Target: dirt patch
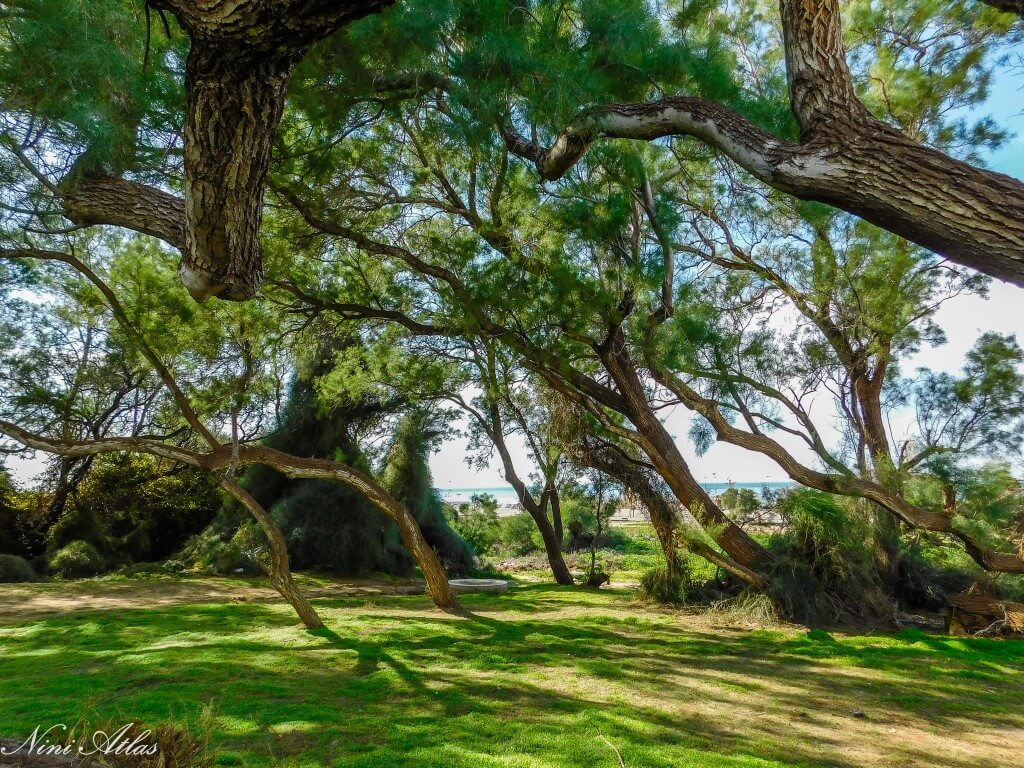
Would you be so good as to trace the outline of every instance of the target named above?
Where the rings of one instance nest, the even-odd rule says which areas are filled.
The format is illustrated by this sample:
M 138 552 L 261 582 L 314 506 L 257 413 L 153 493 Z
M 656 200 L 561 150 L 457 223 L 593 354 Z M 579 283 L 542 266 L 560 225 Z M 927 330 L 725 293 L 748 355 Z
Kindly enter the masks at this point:
M 108 581 L 104 580 L 90 580 L 36 584 L 0 584 L 0 622 L 9 623 L 50 615 L 62 615 L 78 611 L 111 610 L 129 610 L 203 603 L 282 601 L 280 595 L 267 583 L 252 579 L 214 578 L 181 578 L 177 579 Z M 389 595 L 419 594 L 424 591 L 423 583 L 412 579 L 353 579 L 333 582 L 300 583 L 300 588 L 311 598 L 371 597 Z

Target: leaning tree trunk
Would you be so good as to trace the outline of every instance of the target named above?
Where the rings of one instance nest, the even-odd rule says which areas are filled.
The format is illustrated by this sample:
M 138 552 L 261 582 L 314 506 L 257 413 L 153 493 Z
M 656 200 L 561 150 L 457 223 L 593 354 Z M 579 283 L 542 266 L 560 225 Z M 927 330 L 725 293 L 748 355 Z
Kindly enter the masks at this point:
M 734 560 L 744 567 L 753 571 L 764 571 L 774 559 L 771 554 L 730 519 L 725 514 L 696 480 L 670 434 L 651 409 L 635 367 L 626 350 L 625 338 L 619 330 L 606 346 L 598 350 L 605 368 L 617 385 L 626 403 L 626 415 L 633 424 L 642 442 L 642 446 L 658 473 L 668 484 L 675 495 L 705 530 L 709 531 L 717 544 Z
M 506 479 L 515 490 L 520 502 L 533 519 L 541 535 L 549 565 L 556 582 L 561 585 L 570 586 L 575 583 L 561 550 L 561 540 L 544 511 L 537 503 L 516 472 L 501 429 L 500 420 L 496 419 L 489 431 L 494 444 L 502 461 Z M 491 416 L 497 416 L 497 412 L 493 411 Z
M 288 602 L 308 629 L 324 628 L 324 624 L 311 604 L 296 586 L 291 572 L 286 542 L 280 529 L 262 506 L 232 478 L 226 476 L 220 477 L 220 485 L 248 511 L 257 521 L 267 537 L 271 553 L 270 572 L 270 579 L 273 586 Z
M 546 554 L 553 576 L 558 584 L 569 586 L 574 585 L 574 580 L 562 554 L 560 541 L 554 528 L 544 512 L 536 503 L 521 481 L 516 477 L 513 483 L 522 504 L 534 520 L 541 534 Z

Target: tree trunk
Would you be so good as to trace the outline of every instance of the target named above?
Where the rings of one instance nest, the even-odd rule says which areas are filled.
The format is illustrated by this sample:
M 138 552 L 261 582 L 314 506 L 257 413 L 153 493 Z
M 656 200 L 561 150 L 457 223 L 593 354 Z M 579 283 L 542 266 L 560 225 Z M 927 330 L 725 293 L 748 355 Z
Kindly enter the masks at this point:
M 553 527 L 547 517 L 527 492 L 521 498 L 521 502 L 534 520 L 541 534 L 547 558 L 555 581 L 561 585 L 570 586 L 574 584 L 574 580 L 562 554 L 560 542 Z
M 754 571 L 764 570 L 772 561 L 771 554 L 727 517 L 695 479 L 671 436 L 651 409 L 635 367 L 625 351 L 625 341 L 620 331 L 606 348 L 598 350 L 606 369 L 616 383 L 625 400 L 628 417 L 643 441 L 643 447 L 660 475 L 668 484 L 675 495 L 705 530 L 709 531 L 718 545 L 741 565 Z
M 308 600 L 296 586 L 290 568 L 287 546 L 282 532 L 264 508 L 232 478 L 225 475 L 220 478 L 220 485 L 248 511 L 257 521 L 267 537 L 271 553 L 270 572 L 270 582 L 293 608 L 308 630 L 323 628 L 324 624 Z
M 184 142 L 186 234 L 180 273 L 185 286 L 198 302 L 213 297 L 243 301 L 257 294 L 263 281 L 262 253 L 259 240 L 264 190 L 272 145 L 284 107 L 285 94 L 292 69 L 305 56 L 310 46 L 353 20 L 377 12 L 394 0 L 282 0 L 272 3 L 259 0 L 200 2 L 193 0 L 150 0 L 150 6 L 174 13 L 192 41 L 186 64 L 186 118 Z
M 189 100 L 185 128 L 185 179 L 186 245 L 179 273 L 188 291 L 199 302 L 213 296 L 242 301 L 255 295 L 262 285 L 263 271 L 260 238 L 263 195 L 272 146 L 283 109 L 285 92 L 293 63 L 274 58 L 254 65 L 225 55 L 220 47 L 194 43 L 186 65 L 186 86 Z
M 560 547 L 564 541 L 564 529 L 561 511 L 560 495 L 557 486 L 552 482 L 549 489 L 549 502 L 551 510 L 552 522 L 556 538 Z
M 1024 183 L 1007 175 L 974 167 L 914 141 L 873 117 L 856 97 L 846 62 L 838 0 L 781 0 L 781 13 L 792 108 L 801 129 L 801 143 L 793 144 L 768 133 L 725 106 L 701 98 L 675 97 L 641 104 L 610 104 L 584 110 L 547 151 L 507 129 L 502 132 L 509 150 L 535 163 L 544 179 L 557 179 L 573 166 L 594 140 L 604 137 L 652 140 L 667 136 L 692 136 L 721 151 L 763 183 L 799 198 L 831 204 L 956 262 L 1018 285 L 1024 285 Z M 999 4 L 1015 10 L 1018 3 L 996 0 Z

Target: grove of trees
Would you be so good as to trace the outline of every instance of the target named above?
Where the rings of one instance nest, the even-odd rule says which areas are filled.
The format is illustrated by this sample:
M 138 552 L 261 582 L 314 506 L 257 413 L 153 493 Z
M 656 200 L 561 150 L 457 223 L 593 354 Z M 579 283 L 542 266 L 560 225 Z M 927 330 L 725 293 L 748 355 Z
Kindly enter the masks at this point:
M 673 581 L 684 549 L 797 617 L 835 611 L 879 619 L 935 576 L 914 560 L 923 547 L 965 555 L 1000 594 L 1024 574 L 1024 498 L 1018 473 L 1024 426 L 1024 352 L 1012 335 L 979 336 L 955 374 L 905 369 L 915 352 L 943 342 L 938 309 L 1002 280 L 1024 287 L 1024 182 L 985 167 L 985 153 L 1009 140 L 1004 127 L 980 113 L 993 79 L 1019 70 L 1024 11 L 1020 3 L 971 0 L 673 0 L 400 0 L 396 2 L 133 0 L 0 0 L 0 429 L 7 450 L 29 448 L 55 455 L 44 528 L 68 528 L 91 489 L 118 463 L 142 475 L 156 466 L 216 498 L 188 520 L 150 504 L 157 525 L 131 527 L 140 558 L 166 556 L 155 527 L 184 526 L 177 539 L 219 523 L 222 541 L 236 534 L 244 511 L 266 542 L 272 581 L 311 628 L 320 618 L 294 585 L 289 565 L 401 572 L 418 565 L 439 608 L 458 607 L 447 577 L 472 571 L 473 553 L 442 514 L 425 459 L 459 413 L 466 417 L 474 459 L 494 457 L 536 527 L 554 581 L 572 585 L 563 506 L 566 484 L 585 473 L 638 499 L 648 511 Z M 774 545 L 739 525 L 740 497 L 721 505 L 702 487 L 680 444 L 687 439 L 703 454 L 716 440 L 767 457 L 804 490 L 779 503 L 793 535 Z M 693 416 L 689 435 L 672 435 L 664 416 L 674 408 Z M 100 551 L 125 527 L 96 541 L 67 533 L 59 544 L 83 541 Z M 526 443 L 529 467 L 509 448 L 512 440 Z M 27 551 L 38 557 L 58 547 L 52 538 Z M 911 427 L 893 428 L 895 411 L 910 414 Z M 143 515 L 121 499 L 117 515 Z

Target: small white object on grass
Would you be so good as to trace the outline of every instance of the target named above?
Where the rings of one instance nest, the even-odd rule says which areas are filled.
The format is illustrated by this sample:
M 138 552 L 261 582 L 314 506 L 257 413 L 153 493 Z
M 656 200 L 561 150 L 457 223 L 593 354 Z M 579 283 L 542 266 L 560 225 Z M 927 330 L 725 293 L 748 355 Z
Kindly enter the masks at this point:
M 449 580 L 450 586 L 458 593 L 487 592 L 500 593 L 504 593 L 508 591 L 509 582 L 505 580 L 495 579 L 453 579 Z

